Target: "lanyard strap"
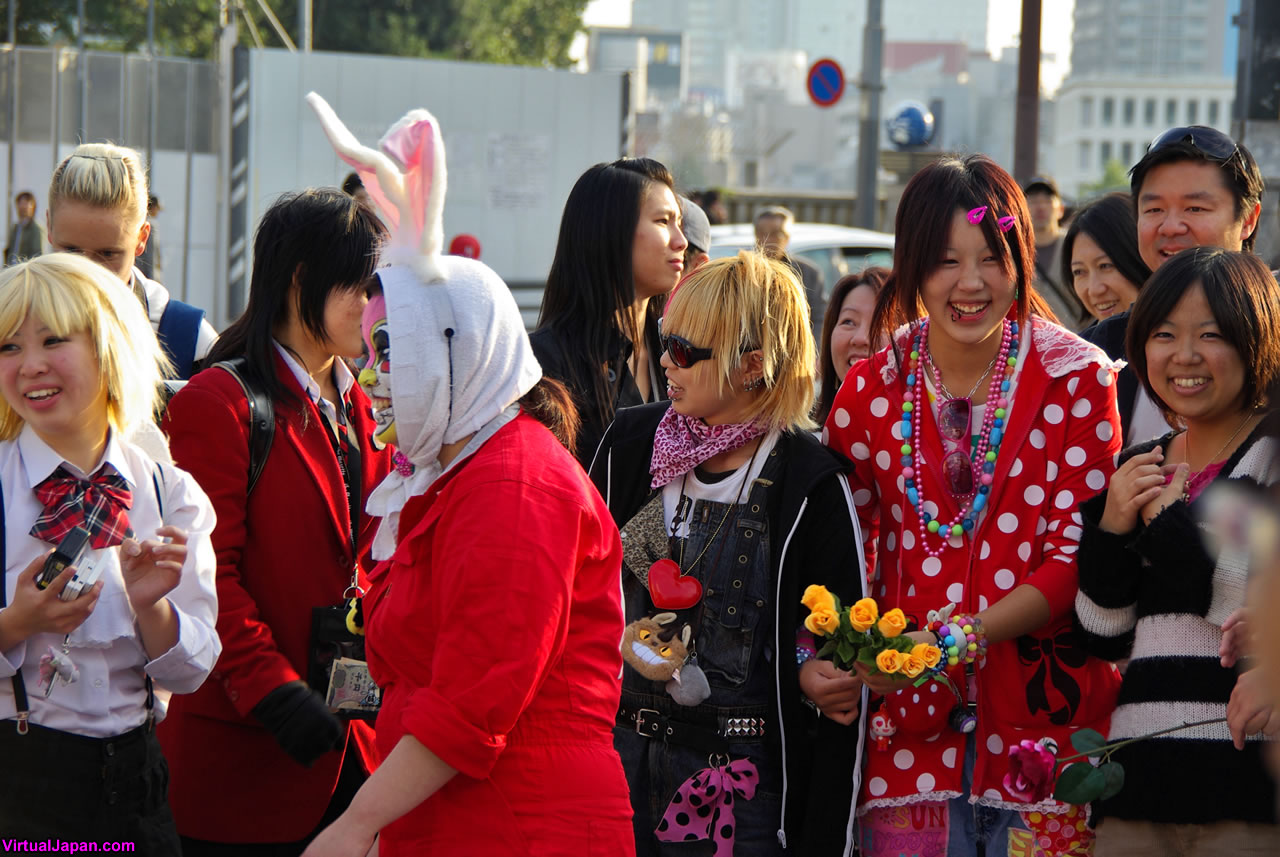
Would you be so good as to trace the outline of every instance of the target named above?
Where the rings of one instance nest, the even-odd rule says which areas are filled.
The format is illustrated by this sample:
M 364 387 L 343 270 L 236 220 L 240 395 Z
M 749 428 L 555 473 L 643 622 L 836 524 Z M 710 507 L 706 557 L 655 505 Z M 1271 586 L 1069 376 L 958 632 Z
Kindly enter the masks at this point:
M 342 478 L 349 511 L 350 535 L 354 570 L 358 542 L 359 514 L 362 503 L 361 467 L 362 457 L 358 439 L 353 437 L 349 415 L 350 404 L 342 401 L 343 412 L 349 418 L 341 420 L 341 432 L 332 422 L 323 408 L 317 404 L 317 410 L 325 426 L 326 433 L 337 460 Z

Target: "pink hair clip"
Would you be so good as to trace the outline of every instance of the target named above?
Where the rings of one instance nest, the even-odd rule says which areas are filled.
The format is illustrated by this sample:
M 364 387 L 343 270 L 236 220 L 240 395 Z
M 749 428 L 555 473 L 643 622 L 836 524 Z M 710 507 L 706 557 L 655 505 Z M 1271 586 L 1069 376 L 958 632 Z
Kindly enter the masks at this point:
M 1015 226 L 1016 222 L 1016 217 L 1012 215 L 1008 215 L 1000 218 L 997 221 L 998 226 L 1002 232 L 1007 232 Z
M 977 225 L 983 218 L 988 210 L 988 206 L 983 205 L 975 208 L 967 212 L 967 219 L 970 224 Z

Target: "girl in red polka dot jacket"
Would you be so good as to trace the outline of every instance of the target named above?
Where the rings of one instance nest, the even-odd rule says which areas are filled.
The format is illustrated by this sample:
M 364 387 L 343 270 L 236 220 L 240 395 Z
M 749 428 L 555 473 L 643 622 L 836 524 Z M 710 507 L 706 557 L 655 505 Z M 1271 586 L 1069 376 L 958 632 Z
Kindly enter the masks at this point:
M 1091 840 L 1081 809 L 1047 799 L 1037 802 L 1005 787 L 1009 749 L 1023 739 L 1049 738 L 1069 748 L 1071 731 L 1085 727 L 1106 731 L 1118 684 L 1115 668 L 1086 654 L 1070 619 L 1077 590 L 1078 502 L 1105 487 L 1121 442 L 1112 364 L 1101 351 L 1058 326 L 1032 286 L 1035 247 L 1027 204 L 1014 179 L 988 158 L 937 161 L 912 178 L 898 207 L 893 274 L 878 299 L 872 330 L 890 337 L 890 346 L 850 370 L 824 430 L 828 444 L 855 462 L 850 478 L 867 548 L 872 590 L 883 605 L 903 608 L 913 639 L 938 643 L 930 625 L 960 613 L 973 632 L 946 669 L 950 682 L 913 683 L 859 670 L 882 703 L 873 724 L 880 747 L 868 753 L 859 811 L 863 855 L 966 855 L 992 853 L 1090 854 Z

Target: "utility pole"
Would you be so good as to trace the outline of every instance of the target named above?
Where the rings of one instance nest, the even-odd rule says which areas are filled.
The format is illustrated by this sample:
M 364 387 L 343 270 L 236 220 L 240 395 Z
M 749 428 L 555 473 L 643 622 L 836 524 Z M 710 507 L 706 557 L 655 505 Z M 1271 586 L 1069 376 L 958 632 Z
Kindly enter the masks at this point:
M 313 0 L 299 0 L 298 11 L 298 27 L 299 47 L 303 53 L 310 53 L 312 49 L 313 11 Z
M 882 23 L 883 0 L 867 0 L 867 14 L 863 40 L 862 65 L 859 87 L 861 94 L 860 125 L 856 193 L 855 224 L 866 229 L 877 229 L 877 190 L 880 107 L 882 84 L 882 53 L 884 34 Z
M 85 0 L 77 0 L 77 58 L 78 126 L 76 137 L 77 144 L 86 142 L 88 105 L 88 77 L 87 58 L 85 54 Z
M 17 22 L 17 8 L 18 0 L 8 0 L 8 31 L 9 53 L 8 57 L 9 85 L 9 105 L 8 118 L 9 126 L 7 180 L 7 186 L 13 193 L 16 162 L 18 111 L 18 69 L 16 36 Z M 13 208 L 6 205 L 6 226 L 11 228 L 13 220 Z
M 1039 125 L 1039 80 L 1041 45 L 1041 0 L 1022 0 L 1021 27 L 1016 104 L 1014 153 L 1014 177 L 1020 185 L 1037 173 Z
M 147 81 L 147 131 L 146 135 L 147 145 L 146 160 L 148 172 L 152 167 L 154 159 L 157 113 L 157 67 L 155 43 L 155 0 L 148 0 L 147 21 L 148 68 Z

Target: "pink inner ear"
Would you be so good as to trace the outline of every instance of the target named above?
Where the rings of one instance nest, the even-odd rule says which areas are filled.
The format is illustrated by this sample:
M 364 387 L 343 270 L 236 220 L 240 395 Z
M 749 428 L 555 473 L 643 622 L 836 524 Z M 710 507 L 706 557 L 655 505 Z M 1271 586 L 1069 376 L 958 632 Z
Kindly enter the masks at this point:
M 967 212 L 967 219 L 969 223 L 975 225 L 979 223 L 985 215 L 988 209 L 988 206 L 979 206 Z
M 414 222 L 415 237 L 420 238 L 424 232 L 427 201 L 434 178 L 435 139 L 437 132 L 431 121 L 422 119 L 405 126 L 383 140 L 381 147 L 386 154 L 398 162 L 402 169 L 409 206 Z

